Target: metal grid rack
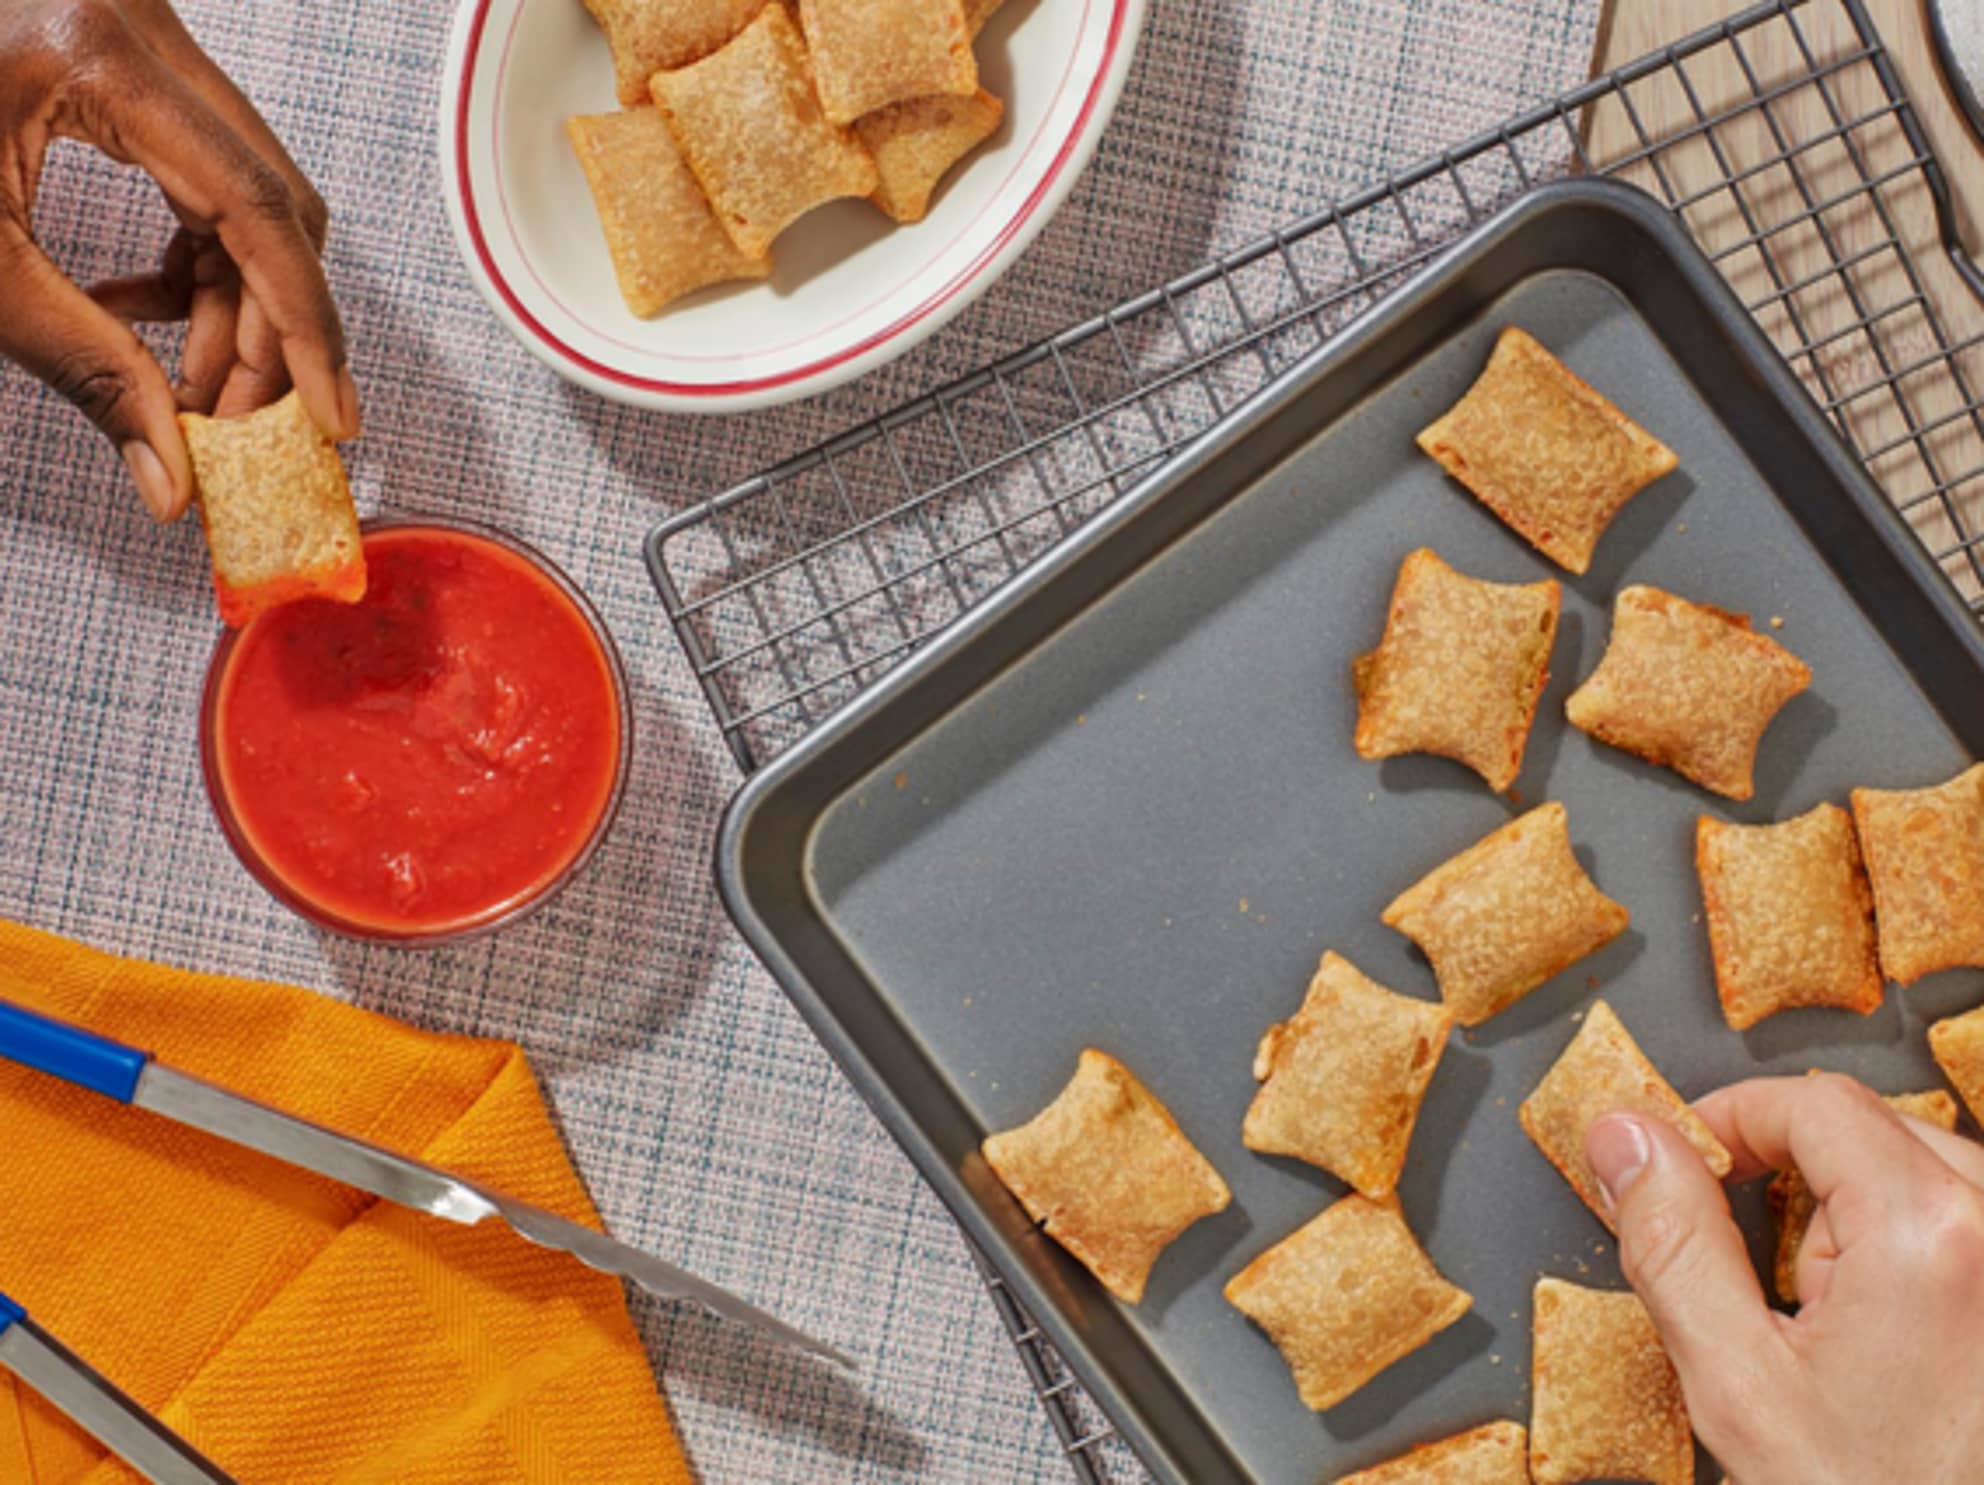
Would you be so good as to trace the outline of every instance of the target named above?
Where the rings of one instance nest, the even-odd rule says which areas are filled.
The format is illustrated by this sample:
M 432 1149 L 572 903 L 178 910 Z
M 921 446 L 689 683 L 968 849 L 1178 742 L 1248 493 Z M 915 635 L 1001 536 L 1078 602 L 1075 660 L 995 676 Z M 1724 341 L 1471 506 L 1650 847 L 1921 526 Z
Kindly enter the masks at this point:
M 1445 153 L 776 466 L 656 527 L 646 554 L 669 618 L 733 753 L 746 772 L 769 760 L 1204 430 L 1411 276 L 1453 238 L 1538 182 L 1576 170 L 1616 177 L 1648 189 L 1679 215 L 1975 610 L 1984 602 L 1984 327 L 1954 335 L 1938 305 L 1984 301 L 1984 279 L 1958 246 L 1943 175 L 1860 0 L 1768 0 L 1473 137 Z M 981 1260 L 987 1286 L 1079 1479 L 1091 1485 L 1136 1478 L 1134 1462 L 1019 1306 Z

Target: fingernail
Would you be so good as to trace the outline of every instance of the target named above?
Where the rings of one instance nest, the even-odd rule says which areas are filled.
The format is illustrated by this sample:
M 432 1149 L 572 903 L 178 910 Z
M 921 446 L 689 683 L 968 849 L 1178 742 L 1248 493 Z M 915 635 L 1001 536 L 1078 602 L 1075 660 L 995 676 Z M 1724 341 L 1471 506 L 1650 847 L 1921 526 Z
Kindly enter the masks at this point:
M 344 438 L 357 438 L 361 429 L 361 420 L 358 392 L 349 365 L 339 369 L 337 383 L 337 390 L 340 426 Z
M 1642 1174 L 1652 1155 L 1651 1141 L 1641 1122 L 1634 1116 L 1616 1114 L 1603 1117 L 1592 1126 L 1586 1141 L 1587 1157 L 1598 1180 L 1608 1211 L 1612 1210 Z
M 121 454 L 141 499 L 155 519 L 162 522 L 169 519 L 175 504 L 175 495 L 170 478 L 163 463 L 155 451 L 143 440 L 132 440 L 122 445 Z

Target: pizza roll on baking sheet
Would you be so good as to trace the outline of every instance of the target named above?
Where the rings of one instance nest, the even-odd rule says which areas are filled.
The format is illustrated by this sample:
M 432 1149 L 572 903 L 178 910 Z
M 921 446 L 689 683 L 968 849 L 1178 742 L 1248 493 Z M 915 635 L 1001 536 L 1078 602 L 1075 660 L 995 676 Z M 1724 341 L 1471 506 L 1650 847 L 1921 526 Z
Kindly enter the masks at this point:
M 1431 960 L 1443 1000 L 1462 1026 L 1475 1027 L 1626 930 L 1628 910 L 1602 893 L 1579 865 L 1569 839 L 1567 813 L 1562 803 L 1550 802 L 1522 815 L 1442 864 L 1386 907 L 1381 921 L 1410 937 Z
M 1959 1093 L 1977 1121 L 1984 1125 L 1984 1007 L 1959 1016 L 1940 1021 L 1929 1027 L 1928 1038 L 1933 1055 L 1944 1074 Z
M 971 96 L 930 95 L 893 104 L 856 120 L 855 131 L 875 161 L 881 182 L 872 197 L 884 212 L 899 223 L 921 221 L 939 182 L 958 161 L 997 131 L 1004 111 L 1001 101 L 981 88 Z
M 1960 967 L 1984 967 L 1984 764 L 1976 765 L 1941 786 L 1905 791 L 1854 789 L 1852 805 L 1874 897 L 1880 963 L 1887 977 L 1905 985 L 1933 972 Z
M 568 118 L 567 132 L 590 186 L 623 299 L 635 315 L 649 317 L 680 296 L 709 285 L 740 279 L 763 279 L 772 271 L 769 258 L 752 258 L 738 249 L 716 218 L 657 109 L 647 106 L 609 114 Z
M 317 428 L 294 390 L 271 405 L 240 417 L 218 418 L 185 412 L 178 418 L 191 458 L 195 501 L 209 545 L 218 607 L 225 623 L 238 627 L 267 609 L 305 597 L 355 602 L 365 595 L 366 571 L 357 517 L 342 463 L 333 442 Z
M 1611 638 L 1597 669 L 1565 702 L 1569 722 L 1601 741 L 1675 771 L 1704 788 L 1738 801 L 1752 798 L 1754 760 L 1763 735 L 1781 708 L 1811 684 L 1811 669 L 1776 641 L 1752 630 L 1747 616 L 1692 602 L 1650 586 L 1634 584 L 1617 594 Z
M 1850 815 L 1835 805 L 1823 803 L 1804 815 L 1774 825 L 1728 825 L 1705 815 L 1698 819 L 1696 856 L 1720 1002 L 1730 1028 L 1741 1031 L 1780 1011 L 1798 1007 L 1832 1007 L 1869 1015 L 1883 1003 L 1884 986 L 1876 960 L 1873 904 Z
M 1300 1158 L 1331 1172 L 1368 1197 L 1390 1196 L 1400 1175 L 1422 1099 L 1445 1048 L 1453 1017 L 1445 1007 L 1395 993 L 1365 976 L 1344 957 L 1326 952 L 1297 1013 L 1269 1029 L 1258 1046 L 1253 1074 L 1262 1084 L 1244 1118 L 1243 1142 L 1251 1151 Z
M 1533 1297 L 1532 1408 L 1529 1431 L 1530 1467 L 1535 1485 L 1578 1485 L 1588 1481 L 1629 1480 L 1659 1485 L 1693 1485 L 1696 1476 L 1693 1437 L 1679 1381 L 1642 1302 L 1630 1291 L 1599 1291 L 1547 1277 L 1538 1280 Z
M 649 78 L 657 71 L 684 66 L 717 50 L 753 18 L 766 0 L 585 0 L 586 6 L 605 34 L 614 63 L 618 100 L 628 106 L 647 103 Z
M 1530 1485 L 1526 1429 L 1513 1421 L 1499 1420 L 1411 1450 L 1404 1455 L 1371 1468 L 1338 1478 L 1334 1485 Z
M 1377 1202 L 1353 1193 L 1256 1257 L 1224 1287 L 1225 1298 L 1264 1330 L 1288 1362 L 1303 1404 L 1319 1412 L 1335 1406 L 1392 1364 L 1459 1320 L 1471 1308 L 1471 1297 L 1441 1276 L 1408 1228 L 1395 1201 Z
M 1663 1120 L 1676 1128 L 1702 1156 L 1719 1179 L 1732 1169 L 1732 1157 L 1707 1125 L 1652 1065 L 1610 1007 L 1601 999 L 1593 1003 L 1570 1044 L 1518 1110 L 1522 1128 L 1596 1215 L 1610 1227 L 1598 1180 L 1585 1155 L 1585 1137 L 1591 1125 L 1608 1112 L 1624 1110 Z
M 1767 1202 L 1777 1228 L 1773 1284 L 1780 1299 L 1787 1303 L 1798 1303 L 1796 1279 L 1797 1260 L 1819 1203 L 1795 1165 L 1776 1174 L 1767 1188 Z M 1900 1114 L 1919 1119 L 1947 1131 L 1955 1130 L 1958 1112 L 1955 1100 L 1942 1089 L 1887 1097 L 1886 1102 Z
M 843 125 L 893 103 L 933 95 L 972 96 L 979 88 L 972 38 L 961 0 L 798 0 L 800 21 L 811 55 L 821 106 L 829 120 Z
M 1454 759 L 1477 771 L 1497 793 L 1508 790 L 1518 776 L 1536 707 L 1546 684 L 1561 602 L 1561 588 L 1555 581 L 1518 585 L 1489 582 L 1460 574 L 1427 548 L 1409 554 L 1400 568 L 1379 647 L 1353 661 L 1353 679 L 1360 706 L 1354 741 L 1359 756 L 1371 760 L 1420 751 Z
M 1573 573 L 1585 574 L 1604 529 L 1636 493 L 1677 466 L 1677 457 L 1519 327 L 1502 330 L 1484 371 L 1461 400 L 1417 435 L 1417 444 L 1505 522 L 1547 556 Z
M 1163 1106 L 1121 1062 L 1099 1050 L 1084 1049 L 1073 1077 L 1051 1104 L 1027 1124 L 986 1138 L 981 1149 L 990 1167 L 1038 1223 L 1115 1295 L 1133 1305 L 1141 1300 L 1150 1272 L 1164 1248 L 1199 1219 L 1225 1209 L 1231 1198 L 1228 1187 Z
M 873 160 L 851 131 L 822 116 L 805 44 L 783 4 L 767 4 L 744 30 L 712 55 L 681 69 L 657 72 L 650 81 L 653 98 L 718 219 L 743 254 L 764 257 L 777 235 L 795 219 L 831 199 L 872 194 L 880 180 Z

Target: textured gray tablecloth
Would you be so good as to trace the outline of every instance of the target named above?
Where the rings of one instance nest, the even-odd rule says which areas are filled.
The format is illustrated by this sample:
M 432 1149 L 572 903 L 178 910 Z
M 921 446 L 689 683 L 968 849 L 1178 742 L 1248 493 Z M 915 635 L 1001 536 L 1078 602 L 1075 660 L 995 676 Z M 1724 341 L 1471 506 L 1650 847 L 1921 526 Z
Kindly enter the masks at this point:
M 346 320 L 368 431 L 347 453 L 363 510 L 475 514 L 513 529 L 564 563 L 601 606 L 627 656 L 637 696 L 638 759 L 618 829 L 587 877 L 544 914 L 491 940 L 435 954 L 370 950 L 319 936 L 272 904 L 242 872 L 211 822 L 196 763 L 196 698 L 215 627 L 204 554 L 193 522 L 161 532 L 141 513 L 110 450 L 72 412 L 18 372 L 0 378 L 0 914 L 125 953 L 303 983 L 425 1025 L 517 1039 L 530 1053 L 598 1203 L 617 1232 L 752 1296 L 859 1355 L 859 1380 L 841 1384 L 697 1315 L 636 1299 L 636 1312 L 700 1473 L 709 1481 L 1062 1481 L 1068 1470 L 949 1220 L 733 935 L 707 877 L 711 831 L 737 776 L 654 600 L 637 546 L 651 521 L 851 422 L 1156 282 L 1582 78 L 1598 6 L 1583 0 L 1155 0 L 1132 74 L 1096 161 L 1055 220 L 1003 281 L 922 349 L 858 384 L 796 408 L 702 421 L 631 412 L 564 385 L 513 343 L 484 309 L 458 262 L 440 204 L 435 121 L 448 8 L 335 0 L 199 0 L 188 23 L 265 112 L 333 207 L 329 271 Z M 145 181 L 63 146 L 44 183 L 40 235 L 79 279 L 131 271 L 152 261 L 171 224 Z

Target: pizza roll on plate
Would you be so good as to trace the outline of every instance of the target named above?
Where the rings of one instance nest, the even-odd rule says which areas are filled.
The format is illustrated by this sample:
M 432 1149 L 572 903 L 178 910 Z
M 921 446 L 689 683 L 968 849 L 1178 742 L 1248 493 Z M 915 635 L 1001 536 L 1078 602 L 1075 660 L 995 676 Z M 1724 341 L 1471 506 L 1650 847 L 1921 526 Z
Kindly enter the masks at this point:
M 1606 526 L 1636 493 L 1677 466 L 1677 456 L 1581 379 L 1525 331 L 1512 326 L 1501 331 L 1484 372 L 1460 401 L 1417 435 L 1417 445 L 1538 550 L 1573 573 L 1585 574 Z
M 1257 1050 L 1253 1074 L 1262 1084 L 1244 1118 L 1242 1143 L 1256 1152 L 1296 1157 L 1330 1171 L 1365 1195 L 1379 1199 L 1391 1194 L 1399 1178 L 1423 1096 L 1443 1053 L 1453 1018 L 1445 1007 L 1397 994 L 1362 974 L 1349 960 L 1326 952 L 1296 1015 L 1268 1029 Z
M 1728 825 L 1705 815 L 1698 819 L 1696 854 L 1720 1002 L 1729 1027 L 1740 1031 L 1781 1010 L 1819 1005 L 1870 1014 L 1881 1006 L 1885 990 L 1876 960 L 1872 900 L 1850 816 L 1836 805 L 1823 803 L 1801 816 L 1774 825 Z
M 933 95 L 971 96 L 979 90 L 972 38 L 961 0 L 798 0 L 800 22 L 811 54 L 821 105 L 828 119 L 843 125 L 896 102 Z
M 1518 817 L 1432 871 L 1385 908 L 1381 921 L 1410 937 L 1431 960 L 1443 1000 L 1462 1026 L 1476 1027 L 1575 962 L 1608 943 L 1629 925 L 1628 910 L 1602 893 L 1577 862 L 1569 838 L 1567 812 L 1561 803 L 1549 802 Z
M 1984 763 L 1941 786 L 1908 791 L 1857 789 L 1850 796 L 1874 896 L 1880 964 L 1887 977 L 1906 985 L 1928 974 L 1957 967 L 1984 967 Z
M 585 0 L 586 6 L 604 32 L 613 58 L 618 99 L 625 106 L 647 103 L 649 78 L 656 71 L 684 66 L 718 49 L 751 20 L 766 0 Z
M 656 108 L 649 106 L 603 115 L 568 118 L 566 129 L 591 189 L 623 299 L 635 315 L 649 317 L 678 297 L 708 285 L 739 279 L 763 279 L 771 272 L 770 258 L 754 258 L 739 250 L 717 220 Z
M 1422 1445 L 1390 1461 L 1337 1479 L 1334 1485 L 1530 1485 L 1526 1430 L 1514 1421 L 1498 1420 L 1436 1442 Z
M 1532 1404 L 1529 1435 L 1530 1467 L 1535 1485 L 1572 1485 L 1601 1480 L 1633 1480 L 1659 1485 L 1693 1485 L 1696 1475 L 1692 1432 L 1680 1384 L 1642 1302 L 1633 1293 L 1594 1290 L 1547 1277 L 1539 1280 L 1533 1294 Z
M 1028 1124 L 986 1138 L 981 1149 L 990 1167 L 1036 1221 L 1116 1296 L 1133 1305 L 1141 1300 L 1150 1271 L 1166 1246 L 1199 1219 L 1225 1209 L 1231 1199 L 1228 1187 L 1163 1106 L 1121 1062 L 1098 1050 L 1083 1050 L 1075 1074 L 1054 1101 Z
M 874 161 L 852 132 L 822 116 L 804 43 L 783 4 L 771 3 L 740 33 L 712 55 L 681 69 L 657 72 L 651 80 L 652 96 L 717 218 L 742 254 L 762 258 L 778 234 L 795 219 L 831 199 L 872 194 L 880 182 Z
M 181 413 L 179 420 L 191 458 L 195 500 L 209 545 L 218 606 L 225 623 L 239 627 L 259 613 L 286 602 L 313 597 L 354 603 L 365 595 L 366 572 L 358 522 L 342 463 L 333 442 L 316 427 L 295 391 L 256 412 L 226 419 Z
M 1407 1226 L 1396 1204 L 1350 1195 L 1259 1255 L 1225 1286 L 1225 1297 L 1265 1331 L 1289 1364 L 1303 1404 L 1320 1412 L 1336 1405 L 1397 1360 L 1419 1348 L 1468 1312 L 1472 1299 L 1440 1275 Z
M 1597 739 L 1653 763 L 1667 766 L 1704 788 L 1741 802 L 1754 794 L 1753 763 L 1763 735 L 1781 708 L 1811 684 L 1811 669 L 1777 642 L 1752 630 L 1748 617 L 1689 601 L 1647 585 L 1633 585 L 1618 593 L 1609 645 L 1596 670 L 1565 702 L 1569 722 Z
M 1984 1125 L 1984 1007 L 1965 1014 L 1938 1022 L 1930 1027 L 1928 1037 L 1932 1052 L 1939 1066 L 1970 1109 L 1974 1119 Z
M 1799 1302 L 1796 1278 L 1798 1257 L 1819 1203 L 1795 1165 L 1776 1174 L 1767 1188 L 1767 1202 L 1777 1227 L 1774 1284 L 1778 1297 L 1788 1304 Z M 1958 1111 L 1954 1098 L 1940 1090 L 1887 1097 L 1886 1102 L 1899 1113 L 1916 1118 L 1949 1132 L 1955 1129 Z
M 1521 1127 L 1597 1216 L 1611 1226 L 1597 1177 L 1586 1158 L 1585 1137 L 1592 1124 L 1607 1112 L 1626 1110 L 1659 1119 L 1675 1127 L 1699 1152 L 1719 1179 L 1732 1169 L 1732 1157 L 1712 1131 L 1652 1065 L 1606 1002 L 1595 1000 L 1568 1047 L 1519 1108 Z
M 856 121 L 855 131 L 876 162 L 880 182 L 872 197 L 884 212 L 899 223 L 921 221 L 939 182 L 957 162 L 997 131 L 1004 112 L 1001 101 L 982 88 L 969 96 L 933 95 L 892 104 Z

